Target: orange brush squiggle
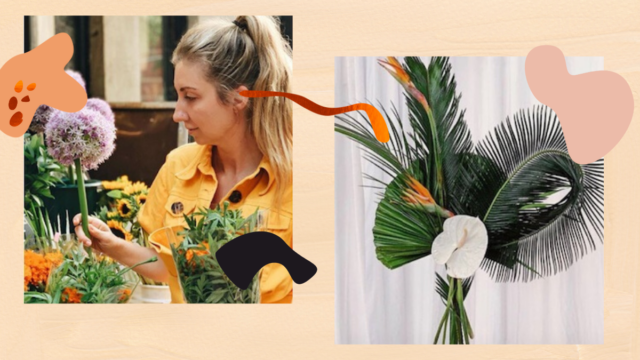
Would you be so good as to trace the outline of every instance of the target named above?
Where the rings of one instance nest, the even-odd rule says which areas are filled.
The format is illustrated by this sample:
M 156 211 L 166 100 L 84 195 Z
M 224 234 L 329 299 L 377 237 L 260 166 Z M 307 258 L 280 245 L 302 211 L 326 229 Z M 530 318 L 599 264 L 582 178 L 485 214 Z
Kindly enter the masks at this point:
M 302 96 L 294 94 L 282 92 L 264 91 L 251 91 L 241 91 L 239 94 L 243 96 L 252 98 L 261 97 L 266 97 L 281 96 L 290 99 L 308 110 L 320 115 L 326 116 L 330 116 L 358 110 L 362 110 L 367 113 L 376 137 L 378 141 L 385 143 L 389 141 L 389 132 L 385 121 L 380 112 L 373 105 L 361 103 L 337 108 L 330 108 L 321 106 Z

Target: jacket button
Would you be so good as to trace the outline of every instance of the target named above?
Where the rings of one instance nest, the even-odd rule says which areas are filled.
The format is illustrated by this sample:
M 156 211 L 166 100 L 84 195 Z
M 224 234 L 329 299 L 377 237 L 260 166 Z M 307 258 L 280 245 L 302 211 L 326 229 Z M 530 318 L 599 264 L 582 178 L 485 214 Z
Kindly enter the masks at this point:
M 240 191 L 236 190 L 234 190 L 229 197 L 229 201 L 233 203 L 237 203 L 242 199 L 242 195 Z
M 180 202 L 176 202 L 172 204 L 171 208 L 173 213 L 176 214 L 182 213 L 184 208 L 183 209 L 183 204 Z

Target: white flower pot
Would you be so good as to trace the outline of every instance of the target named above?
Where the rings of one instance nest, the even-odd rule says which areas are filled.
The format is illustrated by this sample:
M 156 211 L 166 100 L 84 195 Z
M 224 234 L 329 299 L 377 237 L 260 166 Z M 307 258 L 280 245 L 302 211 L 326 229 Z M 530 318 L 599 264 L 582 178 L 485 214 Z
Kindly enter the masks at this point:
M 171 301 L 171 294 L 168 285 L 150 285 L 142 284 L 139 286 L 141 289 L 141 293 L 142 303 L 163 304 L 169 304 Z
M 137 304 L 142 303 L 142 284 L 138 284 L 138 285 L 133 292 L 128 302 L 126 303 L 131 304 Z

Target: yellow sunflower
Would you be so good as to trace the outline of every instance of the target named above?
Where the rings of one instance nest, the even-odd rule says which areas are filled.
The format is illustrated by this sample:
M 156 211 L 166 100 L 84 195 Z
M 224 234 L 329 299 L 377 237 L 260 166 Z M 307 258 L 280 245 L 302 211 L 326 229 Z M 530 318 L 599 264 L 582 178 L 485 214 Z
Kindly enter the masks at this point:
M 133 195 L 139 193 L 145 192 L 148 189 L 145 183 L 139 181 L 132 184 L 130 184 L 124 188 L 123 193 L 129 195 Z
M 133 208 L 129 200 L 125 199 L 120 199 L 119 201 L 118 199 L 116 204 L 118 212 L 123 218 L 127 218 L 131 216 Z
M 147 194 L 141 193 L 135 197 L 136 201 L 140 207 L 142 205 L 146 202 L 147 198 Z
M 131 185 L 131 183 L 127 175 L 122 175 L 124 176 L 119 177 L 114 181 L 102 181 L 102 185 L 105 190 L 122 190 Z
M 124 229 L 124 228 L 121 222 L 113 220 L 108 220 L 107 224 L 113 234 L 118 237 L 127 240 L 125 241 L 130 241 L 133 239 L 133 235 Z

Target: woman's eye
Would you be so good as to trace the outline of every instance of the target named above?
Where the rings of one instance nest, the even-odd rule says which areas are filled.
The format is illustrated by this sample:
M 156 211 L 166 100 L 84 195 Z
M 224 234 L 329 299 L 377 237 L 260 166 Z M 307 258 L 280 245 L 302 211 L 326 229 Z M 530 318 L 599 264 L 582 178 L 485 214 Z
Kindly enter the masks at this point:
M 185 96 L 185 100 L 186 99 L 189 101 L 191 101 L 195 99 L 195 97 Z

